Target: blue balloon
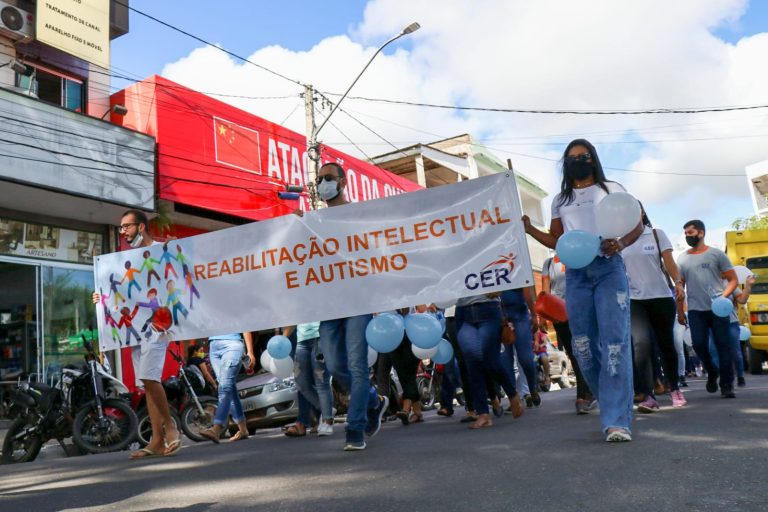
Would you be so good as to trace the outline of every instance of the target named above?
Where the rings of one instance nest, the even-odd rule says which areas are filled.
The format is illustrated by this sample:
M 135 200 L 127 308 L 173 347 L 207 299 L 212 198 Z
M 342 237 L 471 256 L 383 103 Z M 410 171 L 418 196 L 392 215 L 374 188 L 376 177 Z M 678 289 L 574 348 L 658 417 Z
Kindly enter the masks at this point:
M 440 322 L 434 315 L 425 313 L 408 314 L 405 319 L 405 331 L 412 344 L 423 349 L 430 349 L 437 346 L 442 338 L 442 328 Z
M 721 317 L 728 317 L 733 311 L 733 304 L 731 300 L 724 297 L 719 297 L 714 299 L 712 303 L 712 311 L 716 316 Z
M 577 269 L 585 267 L 591 263 L 599 253 L 600 245 L 600 240 L 597 235 L 581 230 L 574 230 L 562 235 L 558 240 L 556 247 L 557 254 L 565 266 L 570 268 Z
M 749 328 L 745 326 L 741 325 L 743 326 L 740 326 L 740 333 L 739 337 L 740 341 L 747 341 L 749 340 L 751 336 L 751 332 Z
M 284 359 L 289 357 L 292 347 L 291 341 L 287 337 L 280 335 L 275 335 L 267 342 L 267 351 L 272 358 L 276 360 Z
M 437 352 L 432 359 L 435 363 L 440 364 L 446 364 L 450 362 L 454 355 L 454 353 L 451 343 L 442 338 L 437 347 Z
M 369 346 L 379 353 L 388 353 L 393 351 L 399 346 L 403 339 L 405 330 L 403 321 L 401 315 L 389 314 L 382 314 L 371 319 L 366 328 L 366 339 Z

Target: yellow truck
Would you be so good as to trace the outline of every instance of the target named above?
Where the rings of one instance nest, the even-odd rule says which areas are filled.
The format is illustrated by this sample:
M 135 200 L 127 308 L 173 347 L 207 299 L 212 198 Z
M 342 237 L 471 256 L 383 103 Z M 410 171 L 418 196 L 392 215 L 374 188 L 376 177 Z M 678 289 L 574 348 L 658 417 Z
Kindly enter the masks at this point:
M 726 232 L 726 253 L 734 266 L 741 265 L 747 267 L 755 276 L 757 280 L 753 286 L 750 297 L 745 308 L 741 308 L 739 312 L 739 320 L 742 325 L 747 325 L 752 333 L 748 345 L 748 366 L 751 374 L 761 374 L 763 370 L 763 363 L 768 361 L 768 295 L 768 229 L 734 231 Z

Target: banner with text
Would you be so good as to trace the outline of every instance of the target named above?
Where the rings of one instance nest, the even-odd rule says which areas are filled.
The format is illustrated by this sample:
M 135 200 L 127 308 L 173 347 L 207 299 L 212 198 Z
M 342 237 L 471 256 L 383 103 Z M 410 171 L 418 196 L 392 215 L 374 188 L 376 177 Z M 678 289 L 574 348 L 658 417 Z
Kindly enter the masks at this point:
M 234 332 L 250 331 L 351 316 L 527 286 L 534 283 L 514 174 L 506 173 L 367 202 L 345 205 L 306 213 L 303 217 L 291 215 L 137 249 L 97 257 L 95 265 L 96 288 L 103 296 L 98 311 L 101 349 L 113 349 L 160 339 L 190 339 Z

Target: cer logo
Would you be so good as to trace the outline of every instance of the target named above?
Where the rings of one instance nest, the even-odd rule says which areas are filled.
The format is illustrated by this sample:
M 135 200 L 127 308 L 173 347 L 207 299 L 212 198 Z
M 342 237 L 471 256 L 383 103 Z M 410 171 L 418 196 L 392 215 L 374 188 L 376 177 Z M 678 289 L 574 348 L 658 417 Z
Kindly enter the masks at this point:
M 513 260 L 517 257 L 511 252 L 507 255 L 502 255 L 496 260 L 487 265 L 478 273 L 470 273 L 465 278 L 465 287 L 470 290 L 475 290 L 479 288 L 485 288 L 494 287 L 505 283 L 511 285 L 511 275 L 515 265 Z

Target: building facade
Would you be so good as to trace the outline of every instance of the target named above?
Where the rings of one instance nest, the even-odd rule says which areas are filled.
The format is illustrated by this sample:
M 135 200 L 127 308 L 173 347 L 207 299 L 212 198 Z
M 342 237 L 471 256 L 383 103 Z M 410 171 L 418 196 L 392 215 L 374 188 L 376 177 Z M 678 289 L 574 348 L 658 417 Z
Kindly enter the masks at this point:
M 63 365 L 82 362 L 82 336 L 92 337 L 96 321 L 91 296 L 93 289 L 93 257 L 117 248 L 116 225 L 126 208 L 155 211 L 155 143 L 152 137 L 114 125 L 104 118 L 110 115 L 109 70 L 60 49 L 40 42 L 36 37 L 35 22 L 39 8 L 52 9 L 47 2 L 0 0 L 3 21 L 0 27 L 0 217 L 0 382 L 28 375 L 42 379 L 55 376 Z M 128 32 L 128 8 L 113 1 L 105 4 L 110 10 L 109 41 Z

